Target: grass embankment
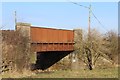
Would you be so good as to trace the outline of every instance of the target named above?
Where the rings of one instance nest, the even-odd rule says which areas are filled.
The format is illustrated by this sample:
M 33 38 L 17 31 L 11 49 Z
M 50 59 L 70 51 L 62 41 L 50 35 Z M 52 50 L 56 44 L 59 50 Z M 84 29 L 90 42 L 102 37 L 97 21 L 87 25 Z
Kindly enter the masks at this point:
M 32 78 L 118 78 L 118 69 L 116 68 L 108 68 L 106 69 L 101 69 L 87 70 L 63 70 L 48 72 L 40 72 L 36 73 L 36 75 L 29 77 Z
M 64 70 L 52 71 L 38 72 L 40 71 L 34 72 L 34 75 L 29 75 L 29 77 L 24 77 L 26 76 L 22 77 L 23 76 L 17 78 L 118 78 L 118 68 L 107 68 L 105 69 L 101 69 L 87 70 L 82 70 L 84 69 L 78 70 Z M 1 78 L 13 78 L 15 77 L 11 77 L 7 74 L 5 74 L 1 76 L 3 77 Z M 16 75 L 17 77 L 17 74 Z

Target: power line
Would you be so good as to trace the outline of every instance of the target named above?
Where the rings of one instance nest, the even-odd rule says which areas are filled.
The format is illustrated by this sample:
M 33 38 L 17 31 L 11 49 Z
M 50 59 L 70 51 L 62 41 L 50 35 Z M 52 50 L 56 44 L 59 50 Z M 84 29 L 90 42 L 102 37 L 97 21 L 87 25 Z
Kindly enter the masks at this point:
M 82 5 L 79 4 L 71 1 L 69 0 L 68 0 L 69 2 L 82 7 L 89 9 L 89 7 Z
M 108 31 L 100 21 L 95 15 L 91 9 L 90 13 L 91 12 L 93 16 L 104 29 L 104 30 Z M 69 0 L 69 2 L 79 6 L 82 7 L 86 8 L 90 10 L 90 7 L 89 7 L 82 5 L 79 4 L 71 1 Z
M 2 30 L 6 27 L 4 26 L 2 26 L 1 25 L 0 30 Z
M 95 15 L 93 12 L 94 11 L 91 11 L 93 16 L 103 28 L 107 31 L 108 31 L 100 21 Z
M 90 38 L 91 30 L 90 32 L 91 24 L 91 10 L 92 12 L 91 8 L 91 4 L 90 3 L 89 7 L 82 5 L 81 5 L 77 3 L 69 1 L 72 3 L 81 7 L 87 8 L 89 11 L 88 24 L 88 38 Z
M 4 26 L 0 27 L 0 30 L 4 29 L 3 28 L 3 27 Z

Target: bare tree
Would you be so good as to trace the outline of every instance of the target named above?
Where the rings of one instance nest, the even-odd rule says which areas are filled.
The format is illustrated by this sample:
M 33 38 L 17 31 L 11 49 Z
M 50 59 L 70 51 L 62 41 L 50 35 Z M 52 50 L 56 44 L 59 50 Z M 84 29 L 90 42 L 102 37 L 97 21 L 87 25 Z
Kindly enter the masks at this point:
M 80 31 L 81 30 L 76 30 L 75 43 L 76 41 L 75 46 L 75 50 L 78 54 L 79 52 L 79 59 L 83 61 L 88 67 L 91 71 L 95 66 L 96 63 L 98 59 L 102 54 L 103 44 L 103 40 L 102 36 L 96 29 L 92 29 L 91 31 L 91 35 L 90 33 L 88 38 L 88 34 L 86 34 Z
M 114 31 L 110 30 L 112 31 L 107 32 L 105 36 L 104 35 L 104 40 L 107 42 L 103 45 L 106 46 L 106 48 L 109 50 L 105 53 L 112 62 L 113 64 L 118 63 L 118 34 Z
M 3 39 L 2 46 L 3 52 L 3 56 L 2 54 L 3 58 L 3 64 L 7 65 L 5 66 L 7 67 L 11 67 L 12 70 L 16 70 L 20 72 L 25 68 L 27 69 L 29 64 L 30 58 L 30 52 L 29 54 L 30 50 L 29 52 L 30 48 L 29 50 L 30 47 L 28 47 L 29 39 L 27 36 L 23 36 L 20 32 L 20 30 L 13 31 L 9 30 L 4 30 L 3 32 L 2 30 Z

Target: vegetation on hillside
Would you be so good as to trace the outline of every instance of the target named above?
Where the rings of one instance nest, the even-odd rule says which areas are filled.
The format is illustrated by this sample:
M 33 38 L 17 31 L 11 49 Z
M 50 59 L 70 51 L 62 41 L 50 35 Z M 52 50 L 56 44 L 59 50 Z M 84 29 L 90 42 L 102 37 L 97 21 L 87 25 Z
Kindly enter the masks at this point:
M 2 43 L 2 60 L 3 64 L 2 66 L 3 70 L 2 70 L 3 72 L 8 71 L 13 71 L 11 72 L 15 71 L 22 72 L 23 69 L 29 69 L 28 66 L 29 68 L 30 58 L 30 47 L 29 38 L 27 36 L 23 36 L 20 32 L 20 30 L 13 31 L 7 30 L 4 31 L 3 29 L 2 34 L 2 40 L 3 38 Z
M 102 34 L 98 31 L 96 29 L 92 29 L 89 35 L 84 31 L 80 29 L 75 29 L 74 32 L 75 32 L 75 36 L 74 39 L 75 43 L 74 47 L 75 51 L 66 57 L 61 60 L 51 67 L 48 69 L 55 70 L 71 70 L 77 66 L 79 66 L 76 68 L 80 69 L 80 67 L 85 67 L 81 70 L 83 70 L 90 69 L 88 70 L 104 69 L 116 66 L 117 64 L 118 66 L 118 37 L 120 38 L 117 34 L 116 32 L 112 31 L 107 32 L 106 34 Z M 16 72 L 23 73 L 25 69 L 26 70 L 30 70 L 30 66 L 31 62 L 30 61 L 32 53 L 32 51 L 30 51 L 30 41 L 29 36 L 23 36 L 20 31 L 21 31 L 20 28 L 19 30 L 13 31 L 8 30 L 2 31 L 2 61 L 3 65 L 2 66 L 3 70 L 1 71 L 6 72 L 6 71 L 11 72 Z M 76 74 L 80 74 L 82 73 L 78 73 Z M 77 61 L 77 64 L 73 64 L 76 63 Z M 103 72 L 99 73 L 102 74 L 102 73 Z

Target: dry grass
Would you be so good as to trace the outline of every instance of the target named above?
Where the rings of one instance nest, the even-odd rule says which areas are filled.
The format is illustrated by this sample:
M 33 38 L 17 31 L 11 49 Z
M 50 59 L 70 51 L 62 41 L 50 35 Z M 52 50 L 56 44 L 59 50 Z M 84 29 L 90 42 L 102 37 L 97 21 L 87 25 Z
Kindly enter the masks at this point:
M 50 72 L 41 72 L 35 74 L 37 75 L 29 77 L 32 78 L 118 78 L 118 69 L 116 68 L 109 68 L 107 69 L 96 69 L 89 71 L 91 70 L 62 70 Z
M 27 70 L 24 69 L 22 73 L 19 73 L 16 71 L 3 73 L 1 74 L 2 78 L 21 78 L 30 76 L 34 76 L 36 74 L 31 71 Z
M 40 72 L 42 71 L 33 72 L 35 73 L 28 71 L 24 71 L 23 74 L 15 73 L 6 73 L 1 76 L 4 78 L 118 78 L 118 68 L 107 68 L 105 69 L 96 69 L 89 71 L 91 70 L 82 70 L 84 69 L 80 70 L 66 70 L 52 71 L 48 71 L 42 72 L 44 71 Z

